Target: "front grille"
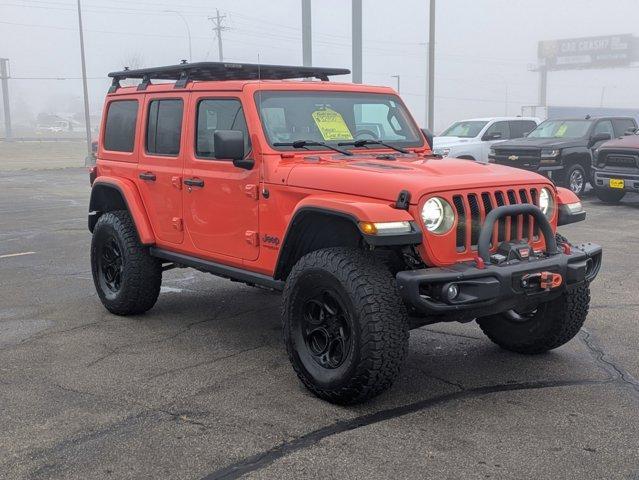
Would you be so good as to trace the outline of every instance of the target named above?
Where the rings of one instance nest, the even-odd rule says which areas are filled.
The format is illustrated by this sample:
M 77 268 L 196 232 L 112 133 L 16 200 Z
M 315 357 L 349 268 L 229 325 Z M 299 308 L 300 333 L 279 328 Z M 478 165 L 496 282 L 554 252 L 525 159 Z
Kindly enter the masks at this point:
M 498 163 L 506 165 L 521 166 L 534 166 L 539 164 L 540 160 L 540 149 L 509 149 L 504 149 L 496 150 L 496 159 Z
M 635 155 L 623 154 L 608 153 L 603 160 L 606 165 L 610 167 L 629 168 L 639 168 L 639 156 Z
M 453 196 L 453 202 L 458 218 L 456 229 L 456 250 L 461 253 L 477 249 L 478 240 L 485 218 L 490 211 L 499 206 L 531 203 L 537 205 L 538 193 L 537 188 L 520 188 L 518 189 L 507 189 L 474 193 L 457 194 Z M 497 221 L 491 240 L 491 247 L 496 247 L 500 242 L 524 239 L 530 242 L 539 240 L 539 228 L 532 216 L 528 215 L 518 215 L 516 216 L 503 217 Z

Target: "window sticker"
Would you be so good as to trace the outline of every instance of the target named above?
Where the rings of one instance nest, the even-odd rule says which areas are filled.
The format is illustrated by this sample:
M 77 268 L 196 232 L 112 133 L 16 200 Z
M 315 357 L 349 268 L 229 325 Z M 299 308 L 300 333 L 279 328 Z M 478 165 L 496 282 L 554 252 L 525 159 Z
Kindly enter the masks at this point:
M 341 114 L 329 108 L 315 111 L 312 114 L 313 119 L 325 141 L 346 140 L 352 140 L 353 137 L 348 127 Z
M 568 127 L 565 123 L 561 125 L 560 126 L 557 130 L 556 134 L 554 135 L 557 137 L 564 137 L 566 133 Z

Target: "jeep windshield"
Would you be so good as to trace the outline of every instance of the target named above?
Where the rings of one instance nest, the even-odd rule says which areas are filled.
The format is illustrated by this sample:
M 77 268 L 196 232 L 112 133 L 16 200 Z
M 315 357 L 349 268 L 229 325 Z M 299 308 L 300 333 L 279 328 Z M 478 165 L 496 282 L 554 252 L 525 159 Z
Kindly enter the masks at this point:
M 445 136 L 465 138 L 472 138 L 477 137 L 483 128 L 487 125 L 488 121 L 460 121 L 462 122 L 457 122 L 452 125 L 439 135 L 441 136 Z
M 586 135 L 592 122 L 588 120 L 548 120 L 543 122 L 534 130 L 528 135 L 528 138 L 580 138 Z
M 261 91 L 255 93 L 255 99 L 267 139 L 272 147 L 279 150 L 291 150 L 302 140 L 308 150 L 322 150 L 340 145 L 344 148 L 352 149 L 367 148 L 380 148 L 380 144 L 369 142 L 356 142 L 360 140 L 374 140 L 386 143 L 395 147 L 423 147 L 423 141 L 418 129 L 398 97 L 393 95 L 351 92 Z

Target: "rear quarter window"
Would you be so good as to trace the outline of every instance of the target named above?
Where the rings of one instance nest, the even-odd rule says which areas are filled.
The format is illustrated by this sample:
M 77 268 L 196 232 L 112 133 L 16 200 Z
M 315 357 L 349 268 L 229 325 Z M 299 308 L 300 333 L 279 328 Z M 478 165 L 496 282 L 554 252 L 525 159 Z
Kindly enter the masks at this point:
M 107 114 L 104 136 L 104 149 L 110 151 L 129 152 L 133 152 L 135 141 L 135 134 L 138 110 L 138 100 L 117 100 L 109 103 Z

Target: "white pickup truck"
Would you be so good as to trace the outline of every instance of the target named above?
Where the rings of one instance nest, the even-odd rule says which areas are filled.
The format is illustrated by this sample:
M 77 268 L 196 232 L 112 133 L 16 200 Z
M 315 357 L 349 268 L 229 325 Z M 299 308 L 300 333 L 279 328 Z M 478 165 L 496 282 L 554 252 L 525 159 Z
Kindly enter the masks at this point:
M 521 138 L 536 128 L 540 122 L 538 118 L 528 117 L 495 117 L 491 118 L 480 118 L 464 120 L 455 122 L 434 139 L 433 151 L 435 155 L 450 157 L 462 158 L 487 163 L 490 148 L 493 144 L 512 139 Z

